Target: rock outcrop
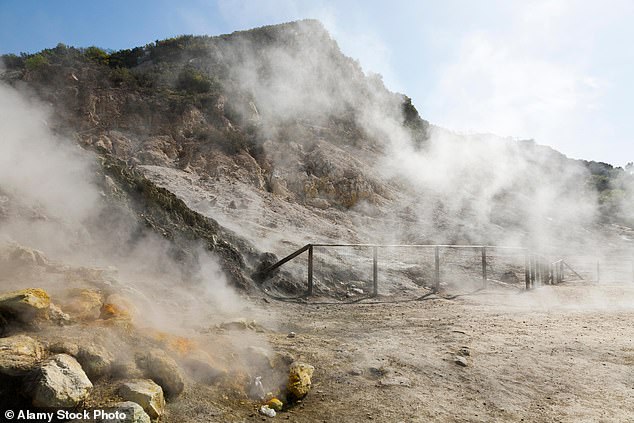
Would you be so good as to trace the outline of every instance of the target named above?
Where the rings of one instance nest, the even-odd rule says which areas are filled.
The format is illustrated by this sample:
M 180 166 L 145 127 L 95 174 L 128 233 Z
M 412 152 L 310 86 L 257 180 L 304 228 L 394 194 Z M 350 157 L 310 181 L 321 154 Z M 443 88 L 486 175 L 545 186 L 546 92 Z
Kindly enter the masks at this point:
M 90 379 L 94 380 L 110 374 L 114 360 L 113 354 L 100 345 L 90 344 L 81 345 L 76 356 L 78 361 Z
M 115 404 L 112 408 L 113 411 L 119 411 L 125 413 L 125 418 L 113 420 L 113 419 L 108 420 L 107 423 L 150 423 L 151 421 L 149 416 L 140 405 L 134 402 L 130 401 L 126 401 Z M 106 423 L 105 421 L 102 423 Z
M 45 361 L 40 369 L 40 373 L 33 391 L 33 398 L 32 402 L 34 406 L 45 408 L 70 408 L 75 407 L 85 400 L 88 396 L 93 386 L 79 363 L 72 357 L 66 354 L 58 354 Z
M 124 382 L 119 389 L 119 395 L 126 400 L 139 404 L 148 415 L 154 419 L 158 418 L 165 413 L 165 401 L 162 388 L 151 380 L 145 379 L 138 379 Z
M 37 318 L 46 316 L 50 306 L 50 298 L 47 292 L 41 289 L 35 288 L 29 288 L 0 295 L 0 314 L 7 314 L 16 319 L 22 322 L 30 322 Z
M 94 320 L 100 317 L 103 300 L 102 296 L 97 290 L 83 289 L 75 289 L 68 292 L 69 300 L 63 304 L 63 309 L 70 314 L 72 318 L 80 320 Z
M 312 385 L 311 378 L 314 371 L 314 367 L 305 363 L 295 362 L 290 366 L 287 386 L 287 390 L 291 400 L 298 400 L 304 398 L 310 390 Z
M 40 342 L 26 335 L 18 335 L 5 338 L 0 338 L 0 374 L 8 376 L 21 376 L 33 370 L 44 357 L 44 347 Z
M 137 355 L 136 360 L 138 367 L 144 371 L 145 376 L 151 379 L 160 385 L 167 396 L 171 397 L 176 396 L 182 392 L 185 385 L 181 370 L 175 360 L 163 351 L 158 349 L 154 349 L 146 353 Z

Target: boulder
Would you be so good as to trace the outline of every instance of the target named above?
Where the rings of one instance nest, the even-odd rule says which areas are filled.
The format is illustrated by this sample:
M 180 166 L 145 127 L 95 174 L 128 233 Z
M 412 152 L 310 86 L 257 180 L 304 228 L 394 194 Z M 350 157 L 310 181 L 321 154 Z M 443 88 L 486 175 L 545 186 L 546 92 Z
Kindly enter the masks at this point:
M 36 340 L 26 335 L 18 335 L 5 338 L 0 338 L 0 374 L 11 376 L 18 376 L 23 375 L 34 369 L 44 356 L 44 348 L 42 344 Z
M 69 299 L 63 306 L 66 311 L 74 318 L 81 320 L 93 320 L 98 319 L 101 313 L 101 308 L 103 303 L 101 294 L 97 290 L 81 289 L 74 289 L 69 292 Z
M 61 353 L 73 356 L 80 364 L 85 372 L 92 381 L 113 373 L 114 361 L 114 356 L 105 347 L 92 343 L 87 343 L 80 345 L 67 341 L 59 341 L 49 345 L 49 350 L 54 353 Z
M 61 354 L 61 353 L 70 355 L 74 357 L 78 355 L 79 351 L 79 347 L 78 345 L 68 341 L 59 341 L 54 343 L 49 346 L 49 351 L 53 353 Z
M 78 362 L 72 357 L 66 354 L 58 354 L 45 361 L 40 369 L 40 374 L 35 385 L 32 402 L 35 407 L 50 408 L 68 408 L 75 407 L 87 398 L 93 386 Z
M 41 317 L 45 317 L 49 309 L 50 303 L 50 298 L 46 291 L 36 288 L 29 288 L 0 295 L 0 313 L 4 314 L 8 314 L 20 321 L 27 323 L 32 321 L 36 318 Z
M 102 423 L 150 423 L 151 421 L 149 416 L 140 405 L 135 402 L 130 401 L 126 401 L 115 404 L 113 407 L 105 410 L 106 414 L 110 414 L 116 412 L 122 413 L 126 416 L 123 418 L 107 418 L 99 420 Z
M 101 346 L 93 344 L 80 345 L 76 358 L 90 379 L 94 380 L 110 374 L 114 360 L 114 356 L 107 350 Z
M 184 388 L 184 379 L 181 371 L 176 361 L 163 351 L 158 349 L 154 349 L 146 353 L 137 355 L 136 360 L 137 366 L 144 371 L 145 376 L 153 380 L 161 386 L 167 396 L 176 396 L 182 392 Z
M 120 387 L 118 392 L 121 397 L 127 401 L 131 401 L 140 405 L 147 414 L 153 419 L 158 418 L 164 413 L 165 407 L 165 401 L 162 388 L 150 379 L 137 379 L 124 382 Z
M 50 264 L 42 252 L 22 246 L 21 245 L 12 243 L 4 247 L 0 254 L 0 261 L 2 261 L 15 267 L 32 267 L 37 266 L 48 267 Z
M 66 313 L 64 313 L 62 309 L 55 304 L 51 303 L 49 307 L 48 314 L 49 320 L 61 326 L 69 325 L 71 322 L 70 316 Z
M 314 370 L 314 366 L 299 362 L 294 362 L 289 369 L 289 375 L 287 385 L 287 390 L 291 399 L 294 400 L 298 400 L 303 398 L 307 395 L 311 388 L 311 380 Z

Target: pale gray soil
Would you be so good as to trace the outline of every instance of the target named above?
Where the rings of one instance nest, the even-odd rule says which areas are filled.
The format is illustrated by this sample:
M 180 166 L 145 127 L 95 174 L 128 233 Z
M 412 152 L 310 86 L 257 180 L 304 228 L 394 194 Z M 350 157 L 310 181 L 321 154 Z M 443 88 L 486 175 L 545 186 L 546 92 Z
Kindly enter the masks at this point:
M 580 286 L 544 287 L 528 294 L 510 290 L 481 293 L 449 300 L 430 297 L 426 300 L 395 303 L 316 305 L 278 303 L 274 305 L 286 330 L 268 337 L 274 349 L 287 350 L 315 366 L 314 388 L 301 407 L 277 417 L 299 422 L 356 422 L 372 420 L 391 422 L 441 421 L 622 422 L 634 419 L 634 292 L 634 286 Z M 468 348 L 467 367 L 460 366 L 453 361 L 464 347 Z M 297 331 L 297 338 L 287 338 L 286 331 Z

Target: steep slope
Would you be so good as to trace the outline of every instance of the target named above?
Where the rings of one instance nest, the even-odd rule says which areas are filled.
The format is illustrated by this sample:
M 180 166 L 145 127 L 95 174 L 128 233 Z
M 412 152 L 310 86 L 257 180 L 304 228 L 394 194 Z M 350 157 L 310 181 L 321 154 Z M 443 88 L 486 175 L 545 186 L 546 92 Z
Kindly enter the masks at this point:
M 410 243 L 482 243 L 520 245 L 535 248 L 592 248 L 612 236 L 600 222 L 625 222 L 624 206 L 629 182 L 627 173 L 591 163 L 575 162 L 554 151 L 528 142 L 518 142 L 493 136 L 461 135 L 432 126 L 421 118 L 408 97 L 388 91 L 377 75 L 366 75 L 357 62 L 345 56 L 318 21 L 301 21 L 213 37 L 184 36 L 110 54 L 97 48 L 78 49 L 61 45 L 31 56 L 6 57 L 3 79 L 15 86 L 26 86 L 52 107 L 51 127 L 106 158 L 106 163 L 116 163 L 118 183 L 136 182 L 128 190 L 158 198 L 158 216 L 150 218 L 138 208 L 137 213 L 148 226 L 174 240 L 172 212 L 178 214 L 176 227 L 189 238 L 199 238 L 218 251 L 234 280 L 243 287 L 261 252 L 270 251 L 283 256 L 306 243 L 318 241 Z M 231 231 L 222 230 L 213 220 Z

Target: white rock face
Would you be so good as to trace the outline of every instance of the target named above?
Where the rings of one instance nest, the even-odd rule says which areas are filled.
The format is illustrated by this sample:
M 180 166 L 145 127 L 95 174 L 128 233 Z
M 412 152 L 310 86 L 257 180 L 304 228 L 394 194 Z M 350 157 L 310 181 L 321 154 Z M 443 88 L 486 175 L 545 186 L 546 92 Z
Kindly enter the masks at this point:
M 162 388 L 150 379 L 137 379 L 124 382 L 119 389 L 119 395 L 127 401 L 131 401 L 139 404 L 148 415 L 152 418 L 159 418 L 164 412 L 165 406 L 165 402 Z
M 11 376 L 19 376 L 33 369 L 42 358 L 44 353 L 44 348 L 37 340 L 25 335 L 17 335 L 5 338 L 0 338 L 0 374 Z
M 102 420 L 103 423 L 151 423 L 151 419 L 148 415 L 140 405 L 134 402 L 130 401 L 126 401 L 124 402 L 120 402 L 107 411 L 117 411 L 125 413 L 125 418 L 121 419 L 112 419 Z
M 37 382 L 33 395 L 33 405 L 37 407 L 54 408 L 67 408 L 76 406 L 87 398 L 93 386 L 80 365 L 74 358 L 66 354 L 58 354 L 47 360 L 41 367 L 41 374 Z

